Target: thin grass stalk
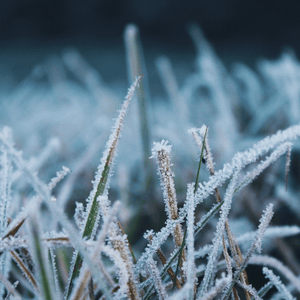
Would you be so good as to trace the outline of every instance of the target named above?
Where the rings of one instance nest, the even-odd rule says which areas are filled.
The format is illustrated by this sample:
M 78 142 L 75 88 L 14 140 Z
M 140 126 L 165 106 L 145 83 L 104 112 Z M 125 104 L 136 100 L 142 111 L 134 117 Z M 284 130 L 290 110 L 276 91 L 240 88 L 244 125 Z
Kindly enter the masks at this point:
M 263 236 L 268 225 L 273 215 L 273 205 L 269 204 L 263 214 L 260 220 L 260 224 L 258 230 L 257 230 L 255 239 L 252 242 L 252 244 L 248 250 L 245 258 L 241 264 L 238 270 L 235 272 L 234 277 L 232 281 L 225 294 L 223 295 L 222 300 L 226 300 L 229 298 L 231 291 L 234 286 L 234 285 L 243 272 L 247 265 L 255 249 L 259 252 L 261 251 L 261 245 Z
M 176 277 L 174 272 L 173 271 L 172 267 L 169 267 L 167 270 L 167 272 L 169 275 L 171 279 L 175 285 L 177 289 L 181 289 L 182 287 L 181 283 L 179 281 Z M 161 262 L 163 266 L 165 266 L 167 262 L 167 260 L 162 250 L 159 248 L 156 253 Z M 153 239 L 153 235 L 150 233 L 146 236 L 150 243 Z
M 205 144 L 205 138 L 207 133 L 208 127 L 206 127 L 206 128 L 202 145 L 200 157 L 196 178 L 196 181 L 194 187 L 194 196 L 196 193 L 197 187 L 198 185 L 200 172 L 201 166 L 203 159 Z M 178 270 L 179 270 L 179 266 L 181 262 L 181 257 L 184 249 L 186 236 L 187 234 L 187 227 L 185 228 L 184 237 L 181 245 L 178 262 L 175 275 L 175 278 L 177 278 Z M 173 288 L 174 290 L 174 286 L 173 284 Z M 193 202 L 194 204 L 194 201 Z
M 9 300 L 11 295 L 15 296 L 14 297 L 14 299 L 20 300 L 21 298 L 18 294 L 17 296 L 16 289 L 19 283 L 17 280 L 11 287 L 10 285 L 10 289 L 9 289 L 7 294 L 4 300 Z
M 219 220 L 217 226 L 215 236 L 213 239 L 213 247 L 210 253 L 208 261 L 207 266 L 200 291 L 199 291 L 197 299 L 201 299 L 207 291 L 209 283 L 211 279 L 213 270 L 214 270 L 219 248 L 222 242 L 222 237 L 224 233 L 226 220 L 229 212 L 231 208 L 232 199 L 234 191 L 237 181 L 238 174 L 240 170 L 236 170 L 236 171 L 225 193 L 224 202 Z
M 168 141 L 163 140 L 159 143 L 154 143 L 154 146 L 152 150 L 152 157 L 155 157 L 158 167 L 158 171 L 160 178 L 165 204 L 165 209 L 170 220 L 176 220 L 178 217 L 178 212 L 177 199 L 174 181 L 173 177 L 174 175 L 171 169 L 171 156 L 170 158 L 171 147 L 168 143 Z M 184 238 L 181 224 L 177 223 L 172 233 L 175 244 L 177 247 L 181 247 L 183 243 Z M 183 262 L 186 261 L 186 254 L 184 248 L 182 252 L 181 268 Z
M 164 284 L 163 283 L 160 276 L 156 263 L 152 258 L 149 262 L 148 268 L 156 290 L 158 295 L 159 300 L 163 300 L 167 299 L 167 295 Z
M 104 195 L 106 189 L 114 159 L 114 156 L 121 131 L 123 126 L 124 118 L 131 100 L 132 100 L 135 91 L 140 82 L 141 82 L 142 76 L 139 76 L 134 82 L 129 90 L 124 102 L 121 110 L 115 124 L 114 129 L 108 141 L 106 151 L 105 151 L 101 160 L 102 164 L 99 168 L 96 175 L 96 179 L 94 183 L 94 187 L 89 198 L 90 202 L 87 209 L 87 214 L 82 234 L 82 238 L 89 239 L 94 235 L 96 230 L 95 226 L 97 222 L 99 214 L 99 206 L 98 197 Z M 83 260 L 80 254 L 77 253 L 72 269 L 68 289 L 67 287 L 66 298 L 67 300 L 73 287 L 73 280 L 79 276 L 80 268 Z
M 203 127 L 199 130 L 200 136 L 202 132 L 203 137 L 198 136 L 197 132 L 193 129 L 192 134 L 199 148 L 202 143 L 205 148 L 204 157 L 206 161 L 206 166 L 211 176 L 215 175 L 214 165 L 212 153 L 209 144 L 207 132 L 207 126 L 204 136 L 203 133 L 204 132 Z M 243 260 L 242 254 L 237 243 L 235 242 L 235 238 L 229 227 L 228 218 L 225 223 L 225 228 L 229 242 L 230 248 L 237 268 L 239 268 L 240 264 Z M 222 239 L 224 256 L 227 264 L 228 274 L 232 277 L 232 269 L 230 257 L 227 250 L 225 239 L 225 235 L 223 233 Z M 215 196 L 218 203 L 222 202 L 219 190 L 216 186 L 215 191 Z M 245 270 L 242 277 L 241 275 L 241 280 L 244 284 L 248 284 L 247 274 Z M 250 300 L 250 295 L 248 291 L 244 288 L 244 292 L 247 300 Z M 233 287 L 234 293 L 234 297 L 238 296 L 237 295 L 237 291 Z M 201 137 L 203 142 L 201 143 Z
M 269 290 L 273 287 L 273 283 L 271 282 L 269 282 L 263 286 L 257 293 L 260 297 L 264 297 Z M 253 298 L 250 299 L 253 300 L 254 300 L 254 296 Z
M 137 287 L 137 280 L 134 273 L 134 267 L 127 237 L 121 233 L 121 231 L 116 221 L 113 221 L 108 231 L 110 240 L 114 250 L 119 251 L 120 255 L 126 266 L 126 269 L 128 273 L 129 278 L 128 283 L 128 298 L 133 300 L 140 299 L 139 291 Z M 104 218 L 107 218 L 107 208 L 105 203 L 108 199 L 104 200 L 102 196 L 102 201 L 100 198 L 99 201 L 101 208 L 102 212 L 104 212 Z
M 242 281 L 237 281 L 237 282 L 243 289 L 248 291 L 249 295 L 253 296 L 255 300 L 263 300 L 258 294 L 258 293 L 255 288 L 251 285 L 247 285 L 241 282 Z M 251 300 L 251 298 L 249 299 Z
M 51 259 L 54 281 L 56 293 L 57 299 L 62 299 L 62 295 L 61 295 L 59 286 L 58 277 L 56 262 L 55 260 L 56 256 L 52 247 L 50 247 L 49 250 Z
M 290 168 L 291 158 L 291 147 L 288 147 L 286 158 L 286 163 L 285 178 L 285 188 L 287 192 L 288 180 L 288 176 Z
M 193 192 L 194 188 L 193 184 L 189 184 L 187 189 L 187 199 L 189 206 L 187 218 L 187 238 L 186 242 L 187 246 L 187 268 L 186 273 L 187 281 L 185 286 L 188 290 L 188 298 L 189 300 L 193 300 L 196 293 L 196 275 L 195 268 L 194 233 L 194 220 L 195 216 L 194 199 L 195 193 Z
M 25 276 L 33 287 L 34 287 L 34 291 L 38 294 L 40 293 L 40 290 L 38 286 L 37 281 L 32 273 L 23 262 L 22 260 L 17 253 L 18 252 L 12 251 L 10 253 L 13 259 L 24 274 Z
M 17 281 L 12 285 L 0 272 L 0 280 L 4 285 L 8 292 L 7 297 L 5 299 L 8 297 L 8 300 L 11 295 L 15 296 L 14 297 L 14 299 L 19 300 L 21 300 L 22 299 L 18 292 L 17 293 L 16 288 L 19 283 L 19 281 Z
M 273 284 L 277 289 L 283 298 L 287 300 L 295 300 L 295 299 L 288 290 L 285 286 L 281 281 L 279 276 L 275 276 L 272 270 L 271 270 L 266 267 L 263 268 L 263 273 L 265 274 L 266 278 L 268 278 Z
M 105 221 L 105 222 L 101 231 L 99 232 L 97 242 L 96 248 L 93 251 L 92 256 L 92 260 L 94 261 L 98 261 L 98 257 L 100 253 L 105 241 L 105 237 L 107 236 L 109 229 L 110 224 L 113 222 L 113 218 L 114 218 L 118 210 L 119 204 L 121 203 L 117 202 L 116 202 L 114 206 L 113 206 L 109 215 Z M 91 274 L 88 268 L 88 266 L 85 266 L 82 271 L 77 281 L 76 285 L 72 294 L 71 297 L 72 300 L 77 300 L 82 298 L 83 294 L 86 289 L 86 286 L 91 277 Z M 106 277 L 106 272 L 102 263 L 100 268 L 104 274 L 104 275 L 109 283 L 112 287 L 114 284 L 114 282 L 108 273 Z
M 53 293 L 54 289 L 54 285 L 52 281 L 52 275 L 50 271 L 50 266 L 48 265 L 48 261 L 46 257 L 45 248 L 42 244 L 40 228 L 40 222 L 38 222 L 37 218 L 31 215 L 29 226 L 31 235 L 31 244 L 34 262 L 37 270 L 41 288 L 41 296 L 46 300 L 50 300 L 55 299 Z
M 220 209 L 224 203 L 224 199 L 220 204 L 216 205 L 203 217 L 201 219 L 197 224 L 195 228 L 195 234 L 199 233 L 201 231 L 211 218 L 213 218 L 215 215 Z M 167 270 L 171 265 L 180 253 L 180 249 L 176 249 L 173 253 L 169 259 L 164 266 L 160 273 L 161 278 L 164 274 L 165 274 Z M 149 296 L 154 286 L 150 286 L 147 293 L 144 297 L 143 300 L 148 299 Z M 142 288 L 150 284 L 150 279 L 146 279 L 140 286 L 140 288 Z M 197 273 L 197 277 L 199 277 L 198 275 Z

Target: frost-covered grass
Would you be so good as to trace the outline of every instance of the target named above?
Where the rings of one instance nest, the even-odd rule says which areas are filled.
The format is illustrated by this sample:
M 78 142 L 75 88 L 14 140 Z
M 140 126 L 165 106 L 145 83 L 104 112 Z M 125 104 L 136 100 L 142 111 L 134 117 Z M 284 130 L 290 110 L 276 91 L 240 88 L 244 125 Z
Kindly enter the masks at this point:
M 1 121 L 3 125 L 0 132 L 1 154 L 1 185 L 0 228 L 2 239 L 0 246 L 0 291 L 2 299 L 251 299 L 298 299 L 300 294 L 300 265 L 297 255 L 300 249 L 299 238 L 299 148 L 300 128 L 299 91 L 300 65 L 292 53 L 285 53 L 278 61 L 260 61 L 257 73 L 239 62 L 229 73 L 197 26 L 191 24 L 189 31 L 197 48 L 196 71 L 179 84 L 169 58 L 159 57 L 155 63 L 168 97 L 151 101 L 138 30 L 133 24 L 125 29 L 125 40 L 131 86 L 120 109 L 120 92 L 105 85 L 99 74 L 74 50 L 66 51 L 61 57 L 53 58 L 35 68 L 26 79 L 12 90 L 2 88 Z

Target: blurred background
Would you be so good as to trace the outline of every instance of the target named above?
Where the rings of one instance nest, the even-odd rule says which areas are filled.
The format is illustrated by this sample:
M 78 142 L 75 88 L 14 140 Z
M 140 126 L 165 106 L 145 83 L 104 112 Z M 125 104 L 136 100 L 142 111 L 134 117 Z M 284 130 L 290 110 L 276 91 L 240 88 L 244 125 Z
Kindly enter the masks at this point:
M 96 69 L 100 69 L 105 79 L 109 81 L 124 78 L 125 62 L 122 37 L 125 25 L 132 22 L 136 23 L 140 28 L 147 60 L 151 60 L 152 55 L 163 53 L 170 56 L 180 53 L 179 60 L 195 54 L 195 50 L 186 31 L 187 22 L 195 21 L 201 26 L 207 38 L 216 49 L 220 57 L 228 63 L 239 60 L 252 65 L 261 57 L 268 58 L 277 58 L 284 47 L 292 47 L 298 54 L 300 50 L 299 37 L 300 22 L 298 1 L 265 0 L 261 1 L 217 0 L 213 1 L 195 0 L 180 1 L 176 0 L 114 0 L 1 0 L 0 21 L 0 58 L 1 72 L 11 71 L 18 80 L 24 78 L 35 64 L 40 62 L 47 54 L 55 53 L 68 46 L 75 46 L 93 65 Z

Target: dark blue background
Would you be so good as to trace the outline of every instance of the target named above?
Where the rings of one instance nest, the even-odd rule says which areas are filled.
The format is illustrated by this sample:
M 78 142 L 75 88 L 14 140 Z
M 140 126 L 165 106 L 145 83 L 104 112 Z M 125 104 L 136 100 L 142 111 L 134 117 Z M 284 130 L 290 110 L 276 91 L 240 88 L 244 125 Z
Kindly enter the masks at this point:
M 1 0 L 0 19 L 0 39 L 5 40 L 11 40 L 23 38 L 38 39 L 85 38 L 121 38 L 124 27 L 128 22 L 134 22 L 139 26 L 145 37 L 154 37 L 159 40 L 178 45 L 186 39 L 185 25 L 190 21 L 195 21 L 199 23 L 208 37 L 213 42 L 221 42 L 228 40 L 248 40 L 275 45 L 289 45 L 299 51 L 299 31 L 300 27 L 299 8 L 299 1 L 259 0 L 187 0 L 183 1 L 171 0 Z

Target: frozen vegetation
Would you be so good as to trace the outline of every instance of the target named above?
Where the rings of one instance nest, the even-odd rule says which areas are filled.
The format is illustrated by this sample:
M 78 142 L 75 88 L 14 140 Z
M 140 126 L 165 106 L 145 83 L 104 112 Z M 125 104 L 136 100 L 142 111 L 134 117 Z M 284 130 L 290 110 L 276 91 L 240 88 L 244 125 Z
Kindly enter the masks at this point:
M 300 299 L 299 225 L 300 215 L 299 195 L 300 81 L 300 65 L 292 52 L 286 52 L 276 61 L 261 61 L 255 71 L 238 62 L 229 72 L 222 63 L 197 26 L 191 24 L 189 31 L 197 49 L 195 72 L 187 76 L 183 83 L 178 84 L 170 59 L 161 56 L 156 62 L 157 70 L 166 92 L 166 99 L 155 99 L 151 102 L 138 30 L 133 24 L 125 28 L 126 55 L 131 86 L 123 103 L 119 91 L 106 85 L 97 71 L 75 50 L 70 50 L 35 67 L 31 74 L 13 89 L 1 86 L 0 177 L 1 200 L 0 211 L 0 296 L 4 299 L 191 299 Z

